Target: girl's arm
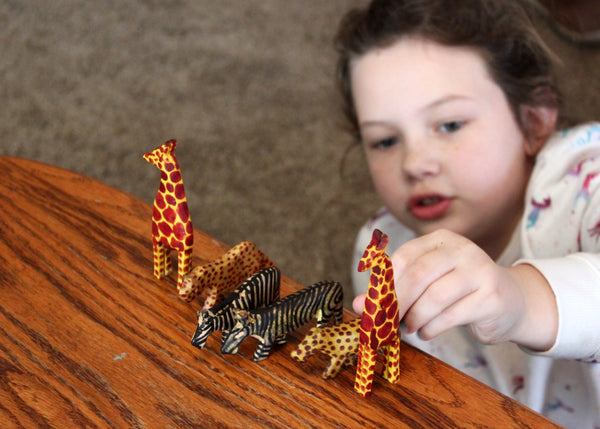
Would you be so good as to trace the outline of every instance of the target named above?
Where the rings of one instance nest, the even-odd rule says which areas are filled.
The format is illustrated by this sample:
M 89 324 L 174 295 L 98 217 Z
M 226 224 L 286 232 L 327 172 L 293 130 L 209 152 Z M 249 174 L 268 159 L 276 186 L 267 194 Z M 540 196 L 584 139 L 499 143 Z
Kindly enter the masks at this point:
M 544 354 L 555 358 L 576 359 L 587 361 L 600 361 L 600 255 L 596 253 L 577 253 L 561 258 L 519 261 L 535 267 L 540 272 L 551 286 L 556 297 L 558 320 L 557 339 Z
M 600 123 L 591 123 L 557 133 L 538 155 L 526 197 L 525 220 L 521 229 L 522 260 L 516 264 L 526 263 L 536 268 L 544 277 L 555 294 L 558 313 L 558 328 L 556 341 L 545 355 L 559 358 L 580 359 L 589 361 L 600 360 L 600 319 L 598 311 L 600 307 Z M 535 207 L 535 201 L 549 201 L 548 207 L 541 209 Z
M 525 347 L 542 351 L 551 347 L 555 342 L 558 324 L 558 314 L 554 294 L 544 277 L 532 265 L 522 264 L 512 267 L 500 267 L 482 250 L 468 239 L 446 230 L 440 230 L 408 242 L 392 254 L 395 276 L 395 283 L 401 315 L 409 333 L 416 332 L 424 339 L 430 339 L 453 327 L 468 325 L 473 335 L 481 342 L 491 344 L 506 341 L 513 341 Z M 356 311 L 361 309 L 365 297 L 358 297 L 354 304 Z

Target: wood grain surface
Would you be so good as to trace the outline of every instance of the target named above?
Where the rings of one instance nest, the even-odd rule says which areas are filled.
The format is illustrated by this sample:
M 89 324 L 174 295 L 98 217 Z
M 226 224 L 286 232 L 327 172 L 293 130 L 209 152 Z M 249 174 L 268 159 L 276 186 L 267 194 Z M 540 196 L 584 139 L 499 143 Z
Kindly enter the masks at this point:
M 0 343 L 0 427 L 146 427 L 150 428 L 185 427 L 306 427 L 325 428 L 452 427 L 529 428 L 554 427 L 550 421 L 408 345 L 402 344 L 400 383 L 391 386 L 378 375 L 374 381 L 372 397 L 362 398 L 353 391 L 354 368 L 344 368 L 334 380 L 323 380 L 320 375 L 328 362 L 319 354 L 302 364 L 291 359 L 290 353 L 309 327 L 289 335 L 287 345 L 274 348 L 269 359 L 256 363 L 251 360 L 257 341 L 251 338 L 244 342 L 238 355 L 221 355 L 219 335 L 212 335 L 203 351 L 190 345 L 200 302 L 185 303 L 177 297 L 174 277 L 159 281 L 153 278 L 150 224 L 151 205 L 87 177 L 34 162 L 3 156 L 0 160 Z M 229 247 L 195 229 L 194 265 L 205 262 L 220 256 Z M 300 286 L 285 277 L 282 292 L 283 296 Z M 202 228 L 202 213 L 191 213 L 196 226 Z M 278 255 L 269 255 L 276 263 Z M 355 317 L 347 311 L 345 318 Z

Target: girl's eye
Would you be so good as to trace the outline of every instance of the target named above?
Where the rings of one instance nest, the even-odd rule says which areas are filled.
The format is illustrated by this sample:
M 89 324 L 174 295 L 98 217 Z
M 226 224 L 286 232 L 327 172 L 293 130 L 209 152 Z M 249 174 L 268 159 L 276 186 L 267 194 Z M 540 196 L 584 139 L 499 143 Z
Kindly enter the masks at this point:
M 393 146 L 398 142 L 397 138 L 393 137 L 389 137 L 377 141 L 372 144 L 373 148 L 380 149 L 385 149 Z
M 444 133 L 452 133 L 457 131 L 462 128 L 463 124 L 464 126 L 464 121 L 449 121 L 451 122 L 442 123 L 444 124 L 440 125 L 439 130 Z

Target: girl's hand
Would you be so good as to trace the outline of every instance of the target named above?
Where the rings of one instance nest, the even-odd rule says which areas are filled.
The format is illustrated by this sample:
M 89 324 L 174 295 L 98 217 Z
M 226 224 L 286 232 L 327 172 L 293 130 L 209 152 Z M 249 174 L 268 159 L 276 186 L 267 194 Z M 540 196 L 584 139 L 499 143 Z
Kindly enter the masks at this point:
M 391 257 L 394 270 L 396 292 L 398 297 L 400 316 L 406 325 L 408 333 L 418 332 L 421 338 L 428 340 L 453 327 L 467 325 L 476 339 L 483 343 L 490 344 L 506 341 L 512 341 L 535 350 L 548 350 L 553 344 L 557 336 L 558 317 L 554 294 L 544 277 L 532 266 L 524 264 L 511 267 L 500 267 L 481 249 L 468 239 L 446 230 L 440 230 L 411 241 L 400 247 Z M 361 295 L 354 300 L 354 307 L 357 312 L 362 312 L 365 296 Z

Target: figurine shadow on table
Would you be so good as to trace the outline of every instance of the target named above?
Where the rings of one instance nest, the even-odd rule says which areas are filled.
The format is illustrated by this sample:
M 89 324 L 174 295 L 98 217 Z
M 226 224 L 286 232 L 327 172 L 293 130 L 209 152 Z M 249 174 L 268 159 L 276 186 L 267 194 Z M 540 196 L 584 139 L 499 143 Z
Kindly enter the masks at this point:
M 268 305 L 278 300 L 280 296 L 280 283 L 281 277 L 280 270 L 276 267 L 270 267 L 261 270 L 250 277 L 218 304 L 208 310 L 202 311 L 198 311 L 198 325 L 191 341 L 192 345 L 201 349 L 205 347 L 208 337 L 215 331 L 223 331 L 223 338 L 225 338 L 228 332 L 235 325 L 234 314 L 234 310 L 248 310 L 260 308 Z
M 379 230 L 375 228 L 371 241 L 367 247 L 358 265 L 358 272 L 372 270 L 360 324 L 360 336 L 358 352 L 358 361 L 354 388 L 361 396 L 368 396 L 371 392 L 372 384 L 378 349 L 383 348 L 385 359 L 383 377 L 391 383 L 396 383 L 399 378 L 400 348 L 399 317 L 398 303 L 394 285 L 394 276 L 391 260 L 385 252 L 389 240 L 387 236 Z
M 206 295 L 202 311 L 207 311 L 224 299 L 226 293 L 234 289 L 251 276 L 261 270 L 275 265 L 256 245 L 250 242 L 244 241 L 233 247 L 220 257 L 206 264 L 195 267 L 189 273 L 184 276 L 183 282 L 179 290 L 179 297 L 190 303 L 198 295 L 202 293 Z
M 339 282 L 323 281 L 307 287 L 285 297 L 265 308 L 254 310 L 234 310 L 236 323 L 229 333 L 223 340 L 222 353 L 229 354 L 237 353 L 240 345 L 249 335 L 258 339 L 259 343 L 253 357 L 254 361 L 260 361 L 268 357 L 273 344 L 285 344 L 287 334 L 310 322 L 313 318 L 317 317 L 317 326 L 325 328 L 332 316 L 336 325 L 342 322 L 343 312 L 343 291 Z
M 358 352 L 360 317 L 350 321 L 334 326 L 320 328 L 314 326 L 299 344 L 295 350 L 291 352 L 291 357 L 303 363 L 309 357 L 318 351 L 324 354 L 330 358 L 329 363 L 322 375 L 323 378 L 332 378 L 336 376 L 343 366 L 349 366 L 356 365 Z
M 175 155 L 176 140 L 169 140 L 159 147 L 143 156 L 144 160 L 156 166 L 161 172 L 161 181 L 154 202 L 152 221 L 152 231 L 154 276 L 159 279 L 169 275 L 172 270 L 172 262 L 169 254 L 171 250 L 177 251 L 178 259 L 178 273 L 177 288 L 181 287 L 184 275 L 190 271 L 193 248 L 193 228 L 179 165 Z

